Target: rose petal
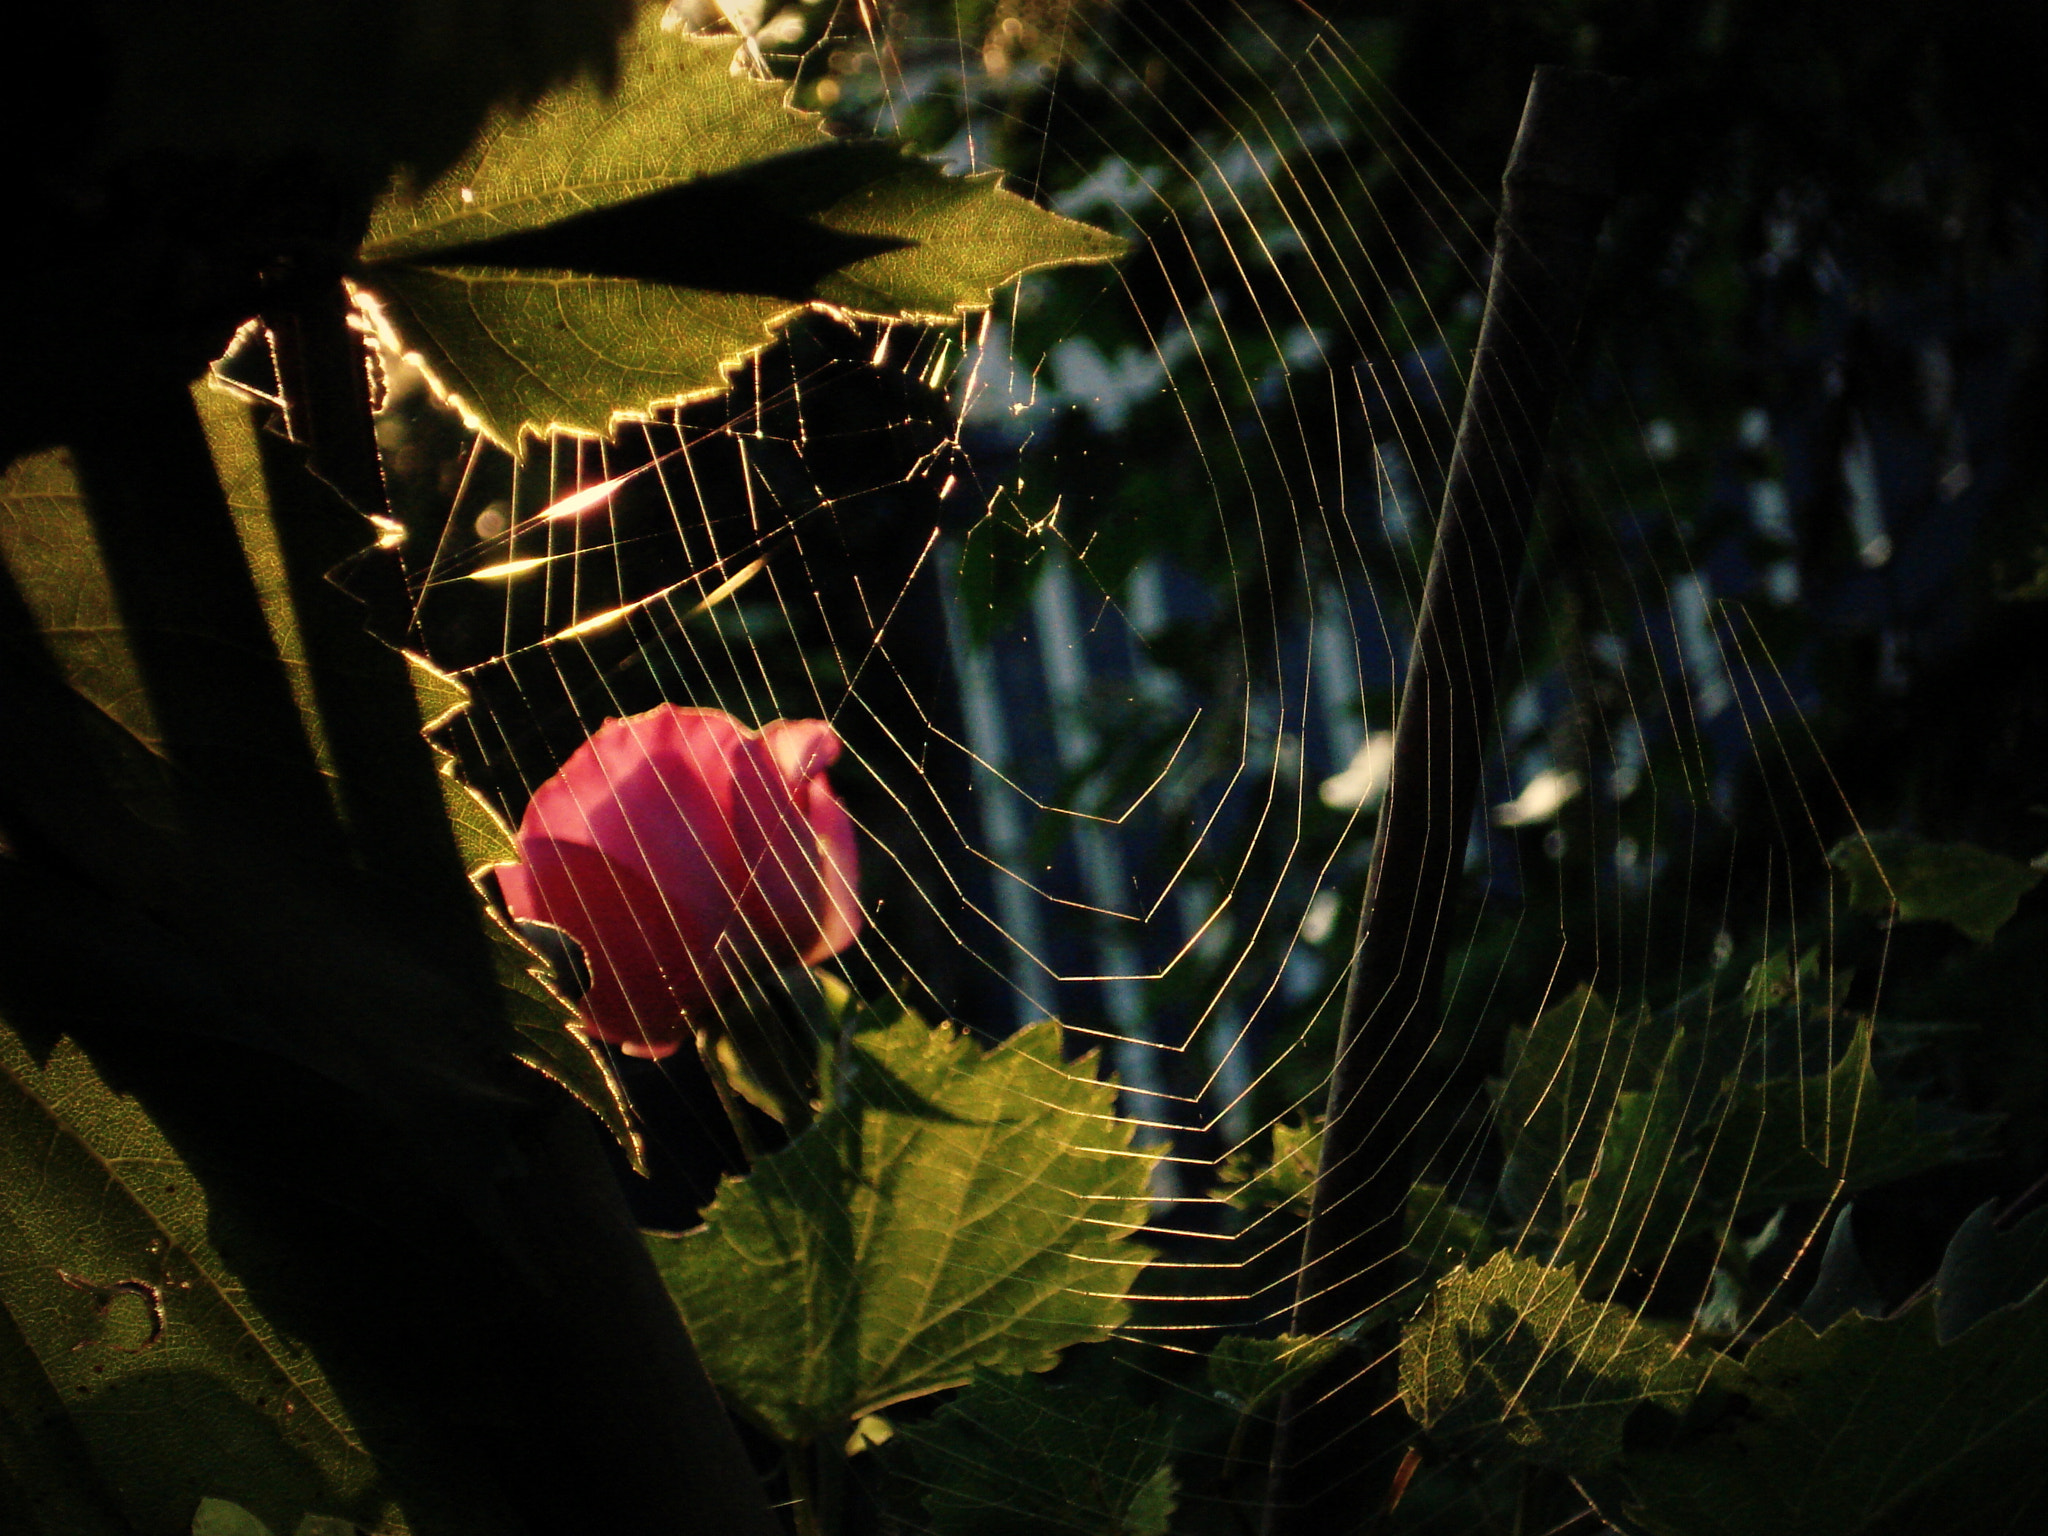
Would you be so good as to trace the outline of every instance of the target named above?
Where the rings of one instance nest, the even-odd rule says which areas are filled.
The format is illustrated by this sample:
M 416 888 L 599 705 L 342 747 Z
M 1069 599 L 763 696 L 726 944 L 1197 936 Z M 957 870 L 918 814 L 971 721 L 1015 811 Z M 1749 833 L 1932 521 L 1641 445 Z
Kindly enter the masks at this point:
M 705 1011 L 731 984 L 716 966 L 716 934 L 699 926 L 691 906 L 664 901 L 663 893 L 631 869 L 580 843 L 543 841 L 523 846 L 524 869 L 500 874 L 501 890 L 514 917 L 544 921 L 563 929 L 583 947 L 592 982 L 579 1007 L 592 1034 L 637 1054 L 660 1056 L 672 1053 L 690 1035 L 690 1013 Z
M 633 869 L 663 892 L 671 906 L 691 909 L 693 925 L 713 934 L 724 926 L 746 863 L 733 835 L 730 747 L 746 734 L 736 721 L 718 711 L 665 706 L 637 717 L 610 720 L 535 794 L 522 821 L 520 839 L 577 843 L 600 850 L 610 860 Z
M 814 836 L 799 791 L 806 787 L 787 779 L 768 738 L 742 742 L 734 752 L 734 836 L 747 864 L 745 887 L 736 893 L 735 925 L 773 964 L 788 964 L 816 943 L 821 915 L 821 874 Z
M 801 956 L 805 965 L 814 965 L 847 949 L 863 926 L 857 898 L 858 860 L 852 820 L 830 785 L 820 776 L 805 786 L 808 819 L 816 840 L 821 902 L 817 938 Z
M 810 781 L 837 762 L 842 752 L 842 742 L 831 725 L 821 720 L 779 720 L 768 723 L 760 733 L 760 738 L 772 756 L 786 782 L 794 788 Z
M 592 985 L 583 1009 L 593 1032 L 636 1054 L 667 1054 L 688 1035 L 685 1013 L 705 1011 L 737 986 L 735 971 L 757 964 L 817 963 L 849 945 L 862 923 L 855 892 L 857 858 L 851 822 L 823 774 L 842 752 L 839 737 L 824 720 L 776 721 L 756 733 L 718 710 L 665 705 L 638 716 L 607 721 L 531 799 L 518 838 L 525 867 L 503 872 L 508 904 L 518 915 L 555 923 L 577 938 L 591 961 Z

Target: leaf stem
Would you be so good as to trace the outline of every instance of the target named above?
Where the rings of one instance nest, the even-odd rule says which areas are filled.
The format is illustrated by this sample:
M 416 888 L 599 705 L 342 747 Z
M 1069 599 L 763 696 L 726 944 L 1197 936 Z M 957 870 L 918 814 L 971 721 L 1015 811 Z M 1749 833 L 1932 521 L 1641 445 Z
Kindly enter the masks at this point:
M 797 1536 L 830 1536 L 830 1529 L 825 1522 L 818 1482 L 813 1476 L 812 1459 L 816 1446 L 809 1441 L 789 1447 L 786 1459 L 786 1470 L 790 1492 L 793 1500 Z
M 714 1037 L 703 1031 L 692 1031 L 700 1061 L 738 1143 L 741 1153 L 750 1167 L 759 1161 L 760 1149 L 753 1136 L 740 1102 L 728 1083 L 724 1069 L 717 1057 Z

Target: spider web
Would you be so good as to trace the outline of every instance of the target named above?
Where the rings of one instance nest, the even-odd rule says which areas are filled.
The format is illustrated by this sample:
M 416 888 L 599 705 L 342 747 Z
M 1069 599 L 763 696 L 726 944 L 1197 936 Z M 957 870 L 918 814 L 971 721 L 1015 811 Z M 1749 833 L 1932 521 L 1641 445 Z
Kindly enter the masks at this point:
M 1218 1412 L 1202 1363 L 1221 1327 L 1273 1336 L 1293 1305 L 1302 1212 L 1406 656 L 1482 303 L 1493 196 L 1387 89 L 1388 37 L 1280 7 L 1193 9 L 1034 0 L 880 16 L 860 5 L 726 12 L 752 61 L 849 129 L 900 133 L 964 171 L 998 168 L 1044 203 L 1133 239 L 1117 268 L 1034 275 L 952 328 L 917 329 L 811 314 L 735 374 L 731 392 L 594 441 L 552 437 L 516 463 L 460 427 L 396 359 L 380 431 L 398 515 L 409 527 L 416 641 L 475 693 L 455 738 L 466 775 L 512 818 L 601 721 L 675 701 L 727 709 L 744 723 L 825 718 L 847 748 L 833 776 L 860 829 L 864 934 L 835 967 L 862 997 L 893 1000 L 991 1041 L 1046 1015 L 1102 1057 L 1156 1167 L 1138 1311 L 1103 1360 L 1064 1367 L 1058 1381 L 1121 1382 L 1143 1402 Z M 1815 740 L 1815 640 L 1801 607 L 1888 565 L 1902 536 L 1863 426 L 1832 457 L 1803 440 L 1822 404 L 1779 392 L 1679 426 L 1644 402 L 1646 357 L 1602 314 L 1565 403 L 1463 871 L 1442 900 L 1449 962 L 1430 1060 L 1444 1085 L 1410 1152 L 1425 1171 L 1408 1220 L 1474 1269 L 1492 1252 L 1570 1251 L 1625 1312 L 1672 1323 L 1669 1339 L 1737 1340 L 1801 1301 L 1837 1208 L 1831 1197 L 1728 1202 L 1672 1141 L 1624 1141 L 1570 1073 L 1656 1081 L 1666 1034 L 1603 1020 L 1683 1016 L 1731 1073 L 1760 1080 L 1828 1073 L 1877 1009 L 1883 939 L 1850 942 L 1826 854 L 1858 824 Z M 687 1225 L 740 1149 L 688 1062 L 619 1062 L 650 1137 L 649 1225 Z M 1519 1190 L 1499 1104 L 1516 1050 L 1557 1056 L 1531 1110 L 1571 1111 L 1564 1158 Z M 1181 1458 L 1179 1530 L 1255 1498 L 1256 1430 Z M 1854 545 L 1816 560 L 1787 478 L 1832 476 Z M 1566 1185 L 1573 1176 L 1667 1195 L 1604 1207 Z M 1367 1324 L 1413 1312 L 1421 1296 L 1392 1274 Z M 1413 1514 L 1416 1530 L 1496 1497 L 1485 1488 Z M 1856 1104 L 1813 1123 L 1817 1138 L 1862 1134 Z M 1547 1392 L 1540 1349 L 1504 1397 Z M 1692 1212 L 1727 1204 L 1705 1256 Z M 1359 1469 L 1380 1498 L 1394 1465 Z

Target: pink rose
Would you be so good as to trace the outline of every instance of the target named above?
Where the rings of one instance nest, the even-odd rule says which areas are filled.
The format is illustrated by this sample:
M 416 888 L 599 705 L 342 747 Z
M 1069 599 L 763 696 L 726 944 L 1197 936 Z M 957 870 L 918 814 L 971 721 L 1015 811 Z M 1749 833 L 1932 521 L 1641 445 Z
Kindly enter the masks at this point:
M 580 1006 L 591 1033 L 637 1056 L 660 1057 L 673 1053 L 751 964 L 816 964 L 846 949 L 860 928 L 855 844 L 850 819 L 824 776 L 842 748 L 832 727 L 820 720 L 775 721 L 755 733 L 721 710 L 666 705 L 627 719 L 608 720 L 532 798 L 517 835 L 522 863 L 498 869 L 501 890 L 514 917 L 551 923 L 579 941 L 592 979 Z

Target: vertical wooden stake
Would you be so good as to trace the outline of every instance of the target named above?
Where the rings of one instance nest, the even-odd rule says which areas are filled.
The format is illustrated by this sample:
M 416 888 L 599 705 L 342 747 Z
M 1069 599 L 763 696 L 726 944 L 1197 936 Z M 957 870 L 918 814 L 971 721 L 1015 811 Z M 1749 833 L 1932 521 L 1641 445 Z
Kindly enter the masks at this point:
M 1398 712 L 1391 780 L 1381 813 L 1348 985 L 1291 1331 L 1326 1336 L 1355 1324 L 1399 1283 L 1406 1197 L 1427 1142 L 1421 1134 L 1441 1087 L 1428 1069 L 1449 915 L 1464 857 L 1495 700 L 1497 667 L 1507 645 L 1551 419 L 1569 361 L 1601 221 L 1611 198 L 1617 131 L 1617 82 L 1590 72 L 1548 67 L 1537 70 L 1506 171 L 1488 298 Z M 1392 1351 L 1360 1370 L 1327 1372 L 1283 1401 L 1263 1528 L 1266 1536 L 1313 1536 L 1362 1530 L 1382 1506 L 1393 1463 L 1373 1471 L 1395 1436 L 1372 1423 L 1395 1402 Z

